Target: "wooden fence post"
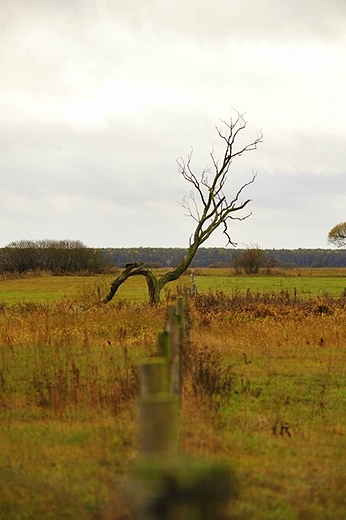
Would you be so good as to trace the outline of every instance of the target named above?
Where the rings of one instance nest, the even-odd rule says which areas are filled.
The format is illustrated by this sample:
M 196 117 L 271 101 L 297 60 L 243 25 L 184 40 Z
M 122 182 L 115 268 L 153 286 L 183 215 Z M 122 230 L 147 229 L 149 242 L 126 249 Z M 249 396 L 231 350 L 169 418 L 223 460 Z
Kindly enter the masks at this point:
M 160 395 L 148 397 L 140 401 L 139 406 L 140 442 L 140 451 L 143 456 L 152 456 L 159 455 L 167 457 L 178 452 L 179 440 L 179 427 L 178 423 L 179 413 L 179 403 L 176 397 L 169 394 L 158 394 Z
M 160 331 L 158 335 L 158 347 L 157 352 L 158 356 L 167 358 L 168 362 L 170 362 L 171 352 L 170 354 L 171 339 L 169 334 L 168 331 Z
M 161 459 L 140 460 L 133 469 L 133 505 L 137 520 L 225 520 L 229 519 L 227 511 L 230 499 L 237 495 L 237 484 L 233 474 L 226 465 L 207 461 L 193 461 L 180 457 L 171 460 Z
M 170 305 L 167 310 L 168 314 L 168 317 L 166 325 L 166 332 L 168 332 L 170 339 L 170 353 L 171 375 L 171 392 L 180 398 L 182 385 L 181 384 L 181 330 L 177 313 L 176 305 Z
M 139 367 L 139 382 L 140 386 L 139 390 L 141 399 L 154 395 L 161 394 L 166 394 L 170 392 L 171 378 L 168 359 L 162 356 L 151 358 L 147 361 L 140 364 Z
M 139 415 L 139 427 L 140 451 L 142 455 L 154 455 L 159 453 L 169 455 L 178 451 L 179 439 L 179 429 L 178 422 L 179 414 L 177 398 L 170 393 L 171 381 L 171 374 L 168 359 L 163 357 L 152 358 L 147 362 L 141 364 L 139 368 L 140 382 Z

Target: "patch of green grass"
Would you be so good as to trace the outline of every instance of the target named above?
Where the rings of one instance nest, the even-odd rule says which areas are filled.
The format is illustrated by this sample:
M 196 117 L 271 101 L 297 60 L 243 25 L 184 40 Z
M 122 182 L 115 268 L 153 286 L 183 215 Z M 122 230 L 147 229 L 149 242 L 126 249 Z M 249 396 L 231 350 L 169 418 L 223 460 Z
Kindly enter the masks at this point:
M 98 276 L 52 276 L 10 279 L 0 279 L 0 300 L 7 303 L 28 302 L 56 301 L 69 300 L 80 300 L 89 303 L 94 303 L 101 300 L 107 293 L 114 276 Z M 140 277 L 135 277 L 130 279 L 118 289 L 117 299 L 123 299 L 140 302 L 146 299 L 146 285 L 145 280 Z
M 75 299 L 78 293 L 79 287 L 88 280 L 88 277 L 79 277 L 75 276 L 61 277 L 45 276 L 47 277 L 40 277 L 9 279 L 4 279 L 0 280 L 0 299 L 9 303 L 33 301 L 52 301 L 68 299 Z
M 116 421 L 111 416 L 94 415 L 84 422 L 66 419 L 29 422 L 13 421 L 7 424 L 3 420 L 0 424 L 0 517 L 8 519 L 56 519 L 91 520 L 100 517 L 106 506 L 111 502 L 134 451 L 135 442 L 134 415 L 129 416 L 127 412 L 118 416 Z
M 196 276 L 197 289 L 202 292 L 211 291 L 222 291 L 227 294 L 237 292 L 244 293 L 249 290 L 254 293 L 274 292 L 287 291 L 293 296 L 295 292 L 298 297 L 312 297 L 328 293 L 334 296 L 340 296 L 346 287 L 346 279 L 338 277 L 315 277 L 299 276 L 295 277 L 273 276 Z

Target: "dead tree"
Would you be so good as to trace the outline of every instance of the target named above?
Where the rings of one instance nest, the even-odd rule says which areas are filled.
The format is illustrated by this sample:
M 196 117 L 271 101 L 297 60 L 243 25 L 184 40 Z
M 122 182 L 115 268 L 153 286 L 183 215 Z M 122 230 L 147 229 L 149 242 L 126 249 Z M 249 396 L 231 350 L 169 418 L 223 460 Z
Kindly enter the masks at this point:
M 254 140 L 246 145 L 235 149 L 235 142 L 247 125 L 244 115 L 237 112 L 236 117 L 227 123 L 223 121 L 224 129 L 217 128 L 217 133 L 224 143 L 225 150 L 221 161 L 217 160 L 213 151 L 210 152 L 211 168 L 204 170 L 199 178 L 192 170 L 192 152 L 188 155 L 186 160 L 180 157 L 177 161 L 179 171 L 185 180 L 193 186 L 189 197 L 184 198 L 182 205 L 186 212 L 187 216 L 191 217 L 196 223 L 195 231 L 190 238 L 187 252 L 180 264 L 159 278 L 150 270 L 143 268 L 143 264 L 134 262 L 126 265 L 124 271 L 112 282 L 110 290 L 104 300 L 105 304 L 112 299 L 120 285 L 130 277 L 140 275 L 145 277 L 149 293 L 149 300 L 151 304 L 159 303 L 161 290 L 167 283 L 177 280 L 189 267 L 198 249 L 218 228 L 222 227 L 228 245 L 236 245 L 231 239 L 228 227 L 231 220 L 243 220 L 249 217 L 251 212 L 244 215 L 240 212 L 249 204 L 250 199 L 242 199 L 244 190 L 255 181 L 256 173 L 241 186 L 231 199 L 226 193 L 226 184 L 230 167 L 234 159 L 249 151 L 255 150 L 262 141 L 261 131 Z

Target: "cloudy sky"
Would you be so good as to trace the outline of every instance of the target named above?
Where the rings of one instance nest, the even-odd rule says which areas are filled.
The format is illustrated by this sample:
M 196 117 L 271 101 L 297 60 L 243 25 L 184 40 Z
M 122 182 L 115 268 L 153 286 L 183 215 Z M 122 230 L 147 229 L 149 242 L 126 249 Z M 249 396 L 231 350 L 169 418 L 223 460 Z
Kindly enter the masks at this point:
M 193 169 L 197 175 L 210 165 L 209 151 L 223 152 L 215 127 L 235 113 L 232 108 L 245 113 L 248 124 L 242 135 L 250 143 L 262 130 L 264 142 L 232 164 L 226 192 L 231 196 L 257 171 L 256 181 L 247 190 L 246 197 L 251 198 L 252 215 L 248 220 L 231 222 L 231 237 L 241 247 L 257 243 L 262 248 L 327 248 L 327 233 L 334 225 L 346 219 L 346 0 L 142 0 L 2 0 L 0 4 L 0 172 L 1 178 L 0 247 L 21 239 L 77 239 L 92 247 L 186 247 L 193 229 L 193 220 L 185 215 L 180 203 L 191 189 L 178 172 L 176 158 L 187 155 L 193 147 Z M 220 229 L 205 243 L 205 247 L 224 247 L 225 239 Z

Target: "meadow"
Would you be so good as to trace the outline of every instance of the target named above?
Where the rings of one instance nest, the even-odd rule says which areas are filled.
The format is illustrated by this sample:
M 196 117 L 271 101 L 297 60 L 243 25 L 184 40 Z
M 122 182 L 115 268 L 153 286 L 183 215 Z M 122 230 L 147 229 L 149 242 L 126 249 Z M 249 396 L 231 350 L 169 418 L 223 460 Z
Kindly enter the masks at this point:
M 230 499 L 229 518 L 241 520 L 250 519 L 342 519 L 346 517 L 346 347 L 344 271 L 316 269 L 273 273 L 269 276 L 243 277 L 224 270 L 196 270 L 198 295 L 190 300 L 190 343 L 185 360 L 181 417 L 181 451 L 195 458 L 227 461 L 237 477 L 238 493 Z M 135 277 L 122 286 L 113 301 L 107 305 L 98 304 L 112 277 L 43 277 L 0 280 L 0 519 L 128 519 L 128 506 L 121 483 L 138 455 L 137 399 L 138 389 L 137 363 L 156 352 L 157 336 L 165 322 L 167 303 L 191 281 L 188 275 L 165 291 L 163 304 L 153 307 L 146 304 L 146 284 Z
M 346 269 L 340 268 L 329 269 L 323 268 L 272 270 L 269 275 L 247 276 L 238 275 L 234 269 L 220 268 L 198 268 L 191 269 L 176 282 L 169 284 L 162 294 L 164 300 L 167 291 L 175 292 L 179 288 L 191 285 L 190 276 L 191 272 L 195 273 L 197 287 L 200 292 L 221 290 L 226 293 L 250 291 L 258 292 L 285 291 L 293 292 L 296 290 L 299 295 L 308 297 L 322 295 L 327 293 L 334 296 L 339 296 L 346 288 Z M 122 271 L 118 269 L 113 274 L 92 276 L 46 276 L 0 277 L 0 301 L 8 303 L 72 300 L 84 300 L 88 303 L 95 302 L 107 293 L 110 283 Z M 146 284 L 142 277 L 128 278 L 126 283 L 119 288 L 116 298 L 140 302 L 147 301 Z M 165 271 L 162 269 L 156 269 L 157 275 Z

